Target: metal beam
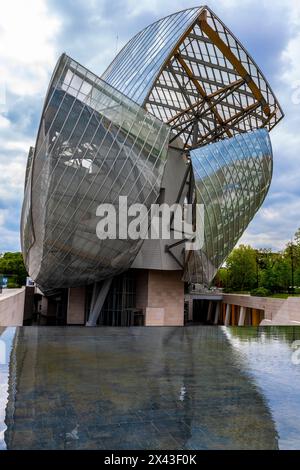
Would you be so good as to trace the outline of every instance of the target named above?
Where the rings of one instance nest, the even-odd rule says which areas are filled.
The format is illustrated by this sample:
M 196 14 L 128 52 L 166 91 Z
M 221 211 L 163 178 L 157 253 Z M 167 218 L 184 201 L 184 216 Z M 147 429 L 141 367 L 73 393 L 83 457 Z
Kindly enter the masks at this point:
M 221 72 L 226 72 L 224 73 L 230 74 L 237 75 L 237 73 L 233 68 L 232 70 L 224 66 L 222 66 L 212 62 L 208 62 L 200 59 L 196 57 L 192 56 L 184 55 L 181 51 L 181 57 L 185 60 L 187 60 L 193 62 L 202 66 L 206 68 L 210 68 L 215 69 Z
M 239 80 L 232 83 L 224 87 L 209 95 L 207 95 L 207 100 L 210 100 L 209 101 L 215 97 L 221 95 L 219 94 L 225 93 L 225 95 L 221 97 L 218 98 L 218 100 L 214 101 L 209 108 L 209 109 L 217 104 L 229 96 L 232 92 L 236 90 L 244 83 L 244 79 L 239 79 Z M 202 100 L 199 100 L 191 106 L 190 107 L 183 110 L 175 116 L 168 120 L 167 123 L 169 124 L 181 116 L 189 112 L 191 109 L 204 104 L 205 103 L 204 99 L 200 99 Z M 203 111 L 206 113 L 207 109 Z M 224 106 L 226 106 L 226 103 L 224 103 Z
M 178 118 L 181 117 L 179 114 L 181 114 L 181 109 L 179 112 L 179 108 L 177 108 L 173 106 L 166 103 L 157 102 L 152 100 L 148 103 L 150 104 L 159 107 L 167 109 L 171 109 L 178 112 Z M 242 105 L 238 106 L 231 103 L 226 102 L 222 102 L 224 98 L 221 99 L 219 104 L 223 107 L 228 108 L 228 110 L 231 110 L 240 112 L 244 109 Z M 258 114 L 254 112 L 252 114 L 253 118 L 267 123 L 270 119 L 263 120 L 263 118 L 262 114 Z M 210 120 L 207 116 L 207 120 L 210 121 Z M 177 127 L 177 123 L 174 127 L 175 128 Z M 187 122 L 186 119 L 183 123 Z M 238 91 L 240 94 L 240 89 Z M 189 112 L 187 109 L 187 113 Z M 203 112 L 205 113 L 205 109 Z M 174 120 L 176 117 L 175 115 Z M 271 118 L 273 117 L 272 115 Z
M 173 256 L 172 257 L 183 270 L 184 268 L 184 266 L 183 265 L 174 254 L 171 250 L 167 244 L 165 247 L 166 254 L 167 253 L 171 255 L 169 256 Z
M 204 84 L 210 85 L 214 87 L 219 87 L 221 88 L 225 85 L 222 82 L 199 76 L 194 74 L 195 79 Z M 253 99 L 253 95 L 251 92 L 251 91 L 244 90 L 240 90 L 239 92 L 242 96 L 243 95 L 247 96 Z M 175 70 L 176 74 L 179 75 L 186 76 L 184 72 L 180 68 L 179 70 Z
M 209 102 L 207 93 L 205 91 L 202 87 L 199 82 L 194 76 L 193 72 L 192 71 L 187 64 L 183 59 L 180 54 L 178 50 L 174 56 L 176 59 L 180 64 L 189 78 L 192 82 L 198 91 L 200 95 L 204 98 L 205 101 Z M 224 123 L 222 119 L 217 110 L 213 108 L 213 114 L 215 115 L 216 119 L 221 126 L 224 127 Z M 229 137 L 233 137 L 229 129 L 226 129 L 226 132 Z
M 269 123 L 274 116 L 276 116 L 278 110 L 276 106 L 275 109 L 265 120 L 264 119 L 262 126 L 261 124 L 261 128 L 264 128 L 268 123 L 269 125 Z
M 177 76 L 176 77 L 176 72 L 175 72 L 171 63 L 172 62 L 170 62 L 167 69 L 176 82 L 179 89 L 182 94 L 185 98 L 187 102 L 191 107 L 192 103 L 190 100 L 190 98 L 187 91 L 180 82 Z
M 180 37 L 174 48 L 170 53 L 163 64 L 157 76 L 159 77 L 167 66 L 168 65 L 169 65 L 173 56 L 175 49 L 176 51 L 179 47 L 185 40 L 190 34 L 193 30 L 195 26 L 197 23 L 198 19 L 196 17 L 196 19 L 190 26 L 186 31 L 183 36 Z M 143 105 L 145 106 L 152 92 L 153 88 L 153 86 L 148 93 L 144 101 Z
M 242 120 L 250 113 L 255 109 L 262 105 L 259 103 L 255 103 L 244 109 L 239 113 L 233 116 L 224 122 L 232 129 L 234 129 L 235 125 Z M 216 133 L 215 129 L 208 133 L 201 138 L 198 142 L 198 146 L 202 143 L 208 144 L 214 140 L 218 137 L 222 135 L 222 129 L 218 129 Z M 211 139 L 207 140 L 210 136 L 210 135 L 214 135 Z M 239 131 L 240 133 L 240 129 L 236 129 Z

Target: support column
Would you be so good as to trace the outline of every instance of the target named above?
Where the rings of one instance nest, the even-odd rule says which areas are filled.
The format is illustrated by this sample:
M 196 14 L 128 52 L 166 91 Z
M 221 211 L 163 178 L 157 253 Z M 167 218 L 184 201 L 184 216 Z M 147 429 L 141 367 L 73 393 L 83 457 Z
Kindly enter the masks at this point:
M 225 326 L 229 326 L 230 324 L 230 319 L 231 309 L 231 305 L 229 304 L 227 304 L 226 309 L 225 324 Z
M 216 310 L 215 314 L 214 325 L 218 325 L 219 320 L 220 308 L 220 302 L 218 302 L 216 306 Z
M 188 304 L 188 321 L 191 322 L 193 321 L 193 299 L 189 299 Z
M 93 286 L 92 299 L 91 298 L 90 312 L 92 311 L 94 307 L 98 296 L 101 289 L 101 282 L 95 282 Z
M 101 290 L 99 291 L 93 307 L 90 312 L 89 318 L 86 324 L 86 326 L 92 326 L 90 327 L 96 326 L 99 316 L 108 293 L 112 282 L 112 278 L 111 278 L 104 280 Z M 94 291 L 93 293 L 93 298 L 94 296 Z M 96 289 L 95 285 L 94 288 Z
M 211 320 L 213 306 L 213 302 L 211 301 L 209 301 L 208 312 L 207 318 L 207 322 L 210 322 Z
M 245 322 L 246 312 L 246 308 L 244 307 L 240 307 L 240 311 L 239 320 L 238 326 L 244 326 Z
M 260 322 L 260 317 L 259 313 L 257 309 L 253 309 L 252 312 L 252 326 L 259 326 Z
M 238 307 L 234 304 L 232 304 L 231 309 L 231 326 L 235 326 L 236 324 L 236 307 Z

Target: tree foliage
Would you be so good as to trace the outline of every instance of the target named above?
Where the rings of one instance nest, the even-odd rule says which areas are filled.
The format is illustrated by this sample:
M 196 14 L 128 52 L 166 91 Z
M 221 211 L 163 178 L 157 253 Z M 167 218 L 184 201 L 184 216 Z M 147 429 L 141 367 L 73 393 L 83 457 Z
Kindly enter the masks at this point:
M 242 291 L 246 290 L 250 290 L 256 286 L 256 251 L 249 246 L 242 245 L 234 250 L 228 258 L 227 263 L 229 287 L 233 289 Z
M 232 291 L 250 291 L 254 289 L 263 288 L 268 290 L 272 293 L 283 292 L 288 292 L 296 287 L 300 288 L 300 229 L 298 229 L 292 242 L 288 243 L 282 252 L 273 252 L 269 249 L 256 250 L 249 246 L 242 245 L 233 250 L 227 261 L 226 266 L 221 268 L 217 275 L 216 284 Z
M 26 282 L 26 278 L 27 274 L 22 255 L 20 252 L 8 252 L 0 255 L 0 274 L 11 277 L 14 281 L 12 282 L 17 286 L 23 286 Z

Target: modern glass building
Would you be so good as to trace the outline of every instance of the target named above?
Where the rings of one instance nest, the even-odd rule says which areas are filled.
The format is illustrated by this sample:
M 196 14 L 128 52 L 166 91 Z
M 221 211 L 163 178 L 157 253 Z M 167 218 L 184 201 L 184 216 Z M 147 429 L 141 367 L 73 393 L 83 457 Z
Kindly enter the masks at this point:
M 236 244 L 266 197 L 272 177 L 272 150 L 269 133 L 283 117 L 283 112 L 265 77 L 247 51 L 215 14 L 206 6 L 185 10 L 166 17 L 148 26 L 129 41 L 100 78 L 63 53 L 53 73 L 45 101 L 35 147 L 29 150 L 21 225 L 22 249 L 26 266 L 31 276 L 60 313 L 63 322 L 93 325 L 97 323 L 116 324 L 183 325 L 185 284 L 209 284 Z M 152 204 L 181 205 L 184 215 L 188 207 L 193 207 L 187 218 L 195 233 L 202 231 L 203 245 L 196 250 L 188 249 L 187 240 L 179 237 L 173 227 L 174 217 L 170 221 L 170 237 L 140 238 L 117 236 L 113 239 L 99 239 L 97 232 L 99 205 L 110 204 L 117 207 L 118 235 L 122 226 L 123 207 L 119 206 L 119 198 L 127 196 L 127 206 L 142 204 L 146 211 L 147 223 L 142 224 L 146 230 L 153 217 Z M 203 205 L 201 224 L 197 218 L 197 205 Z

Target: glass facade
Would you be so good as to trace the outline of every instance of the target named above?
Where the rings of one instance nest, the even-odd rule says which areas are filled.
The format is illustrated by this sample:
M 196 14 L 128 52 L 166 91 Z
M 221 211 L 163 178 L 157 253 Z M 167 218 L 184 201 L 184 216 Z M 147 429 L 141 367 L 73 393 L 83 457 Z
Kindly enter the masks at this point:
M 131 98 L 161 120 L 169 124 L 176 137 L 180 136 L 186 149 L 195 148 L 215 141 L 221 138 L 234 136 L 242 132 L 248 132 L 263 127 L 270 130 L 283 118 L 283 112 L 269 84 L 257 65 L 242 45 L 214 13 L 208 7 L 199 7 L 182 11 L 162 19 L 145 28 L 128 42 L 105 72 L 102 78 Z
M 150 25 L 132 38 L 120 52 L 102 76 L 102 79 L 116 88 L 139 104 L 142 105 L 151 89 L 161 68 L 180 39 L 186 31 L 197 19 L 203 7 L 196 7 L 179 12 L 164 18 Z
M 141 245 L 141 241 L 129 240 L 99 240 L 96 235 L 97 216 L 96 211 L 99 203 L 109 203 L 117 205 L 119 196 L 127 196 L 128 204 L 143 203 L 148 207 L 157 200 L 166 159 L 169 136 L 169 128 L 112 87 L 66 56 L 61 57 L 52 80 L 45 104 L 33 160 L 31 184 L 31 207 L 28 211 L 30 197 L 27 193 L 25 213 L 32 212 L 34 241 L 23 236 L 23 248 L 31 276 L 41 285 L 49 289 L 61 286 L 77 286 L 110 276 L 129 268 Z
M 172 194 L 172 205 L 178 198 L 189 200 L 194 193 L 197 202 L 205 206 L 204 248 L 199 252 L 178 252 L 179 260 L 166 243 L 161 250 L 153 250 L 156 269 L 167 269 L 166 256 L 173 255 L 177 267 L 184 265 L 184 280 L 208 284 L 233 248 L 264 200 L 270 184 L 272 173 L 272 151 L 268 133 L 283 117 L 283 112 L 264 75 L 241 44 L 215 14 L 208 7 L 196 7 L 175 13 L 148 26 L 129 41 L 100 78 L 64 54 L 58 62 L 48 89 L 35 147 L 29 152 L 21 226 L 22 251 L 30 276 L 47 292 L 57 288 L 82 286 L 115 276 L 129 269 L 142 247 L 143 240 L 122 239 L 100 240 L 96 237 L 97 207 L 106 203 L 118 206 L 119 196 L 126 196 L 128 205 L 140 203 L 146 205 L 148 212 L 161 193 Z M 173 161 L 175 153 L 185 166 L 191 165 L 189 188 L 179 165 Z M 196 187 L 191 189 L 193 179 Z
M 188 252 L 185 268 L 185 280 L 194 283 L 208 284 L 213 278 L 244 232 L 257 211 L 263 202 L 270 186 L 272 175 L 272 148 L 268 133 L 265 129 L 263 129 L 218 142 L 191 152 L 191 161 L 194 173 L 197 204 L 204 204 L 204 245 L 202 250 Z

